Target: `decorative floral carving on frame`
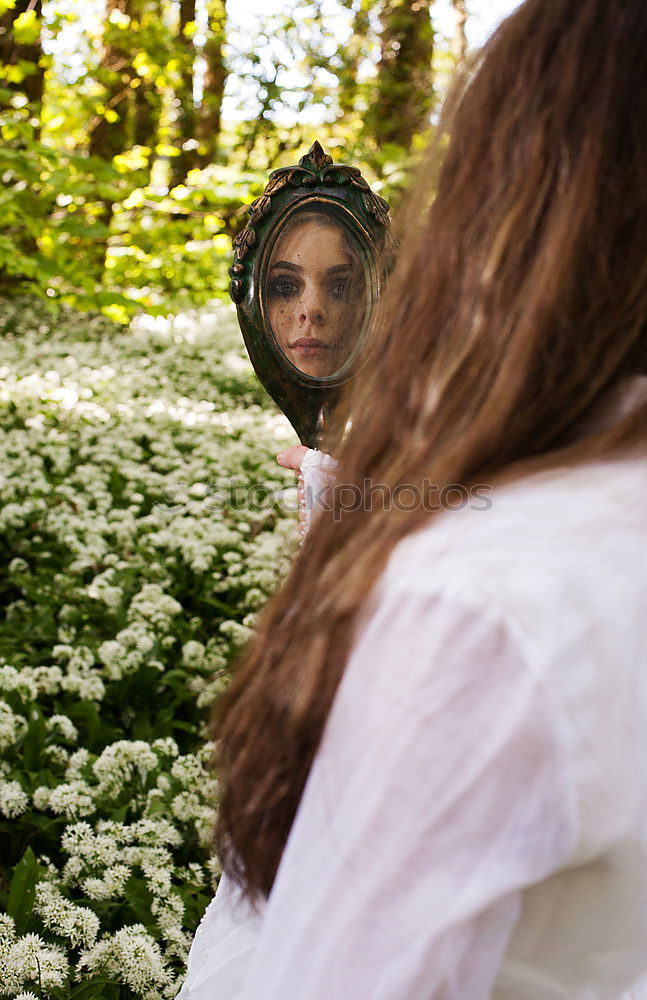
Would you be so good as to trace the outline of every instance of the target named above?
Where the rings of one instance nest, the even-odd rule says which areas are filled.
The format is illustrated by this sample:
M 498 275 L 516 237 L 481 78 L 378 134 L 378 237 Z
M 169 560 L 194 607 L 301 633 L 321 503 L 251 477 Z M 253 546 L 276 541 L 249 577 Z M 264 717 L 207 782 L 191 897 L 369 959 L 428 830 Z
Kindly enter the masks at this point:
M 331 156 L 325 153 L 320 143 L 315 141 L 309 151 L 299 161 L 298 165 L 276 169 L 270 174 L 269 181 L 262 195 L 255 199 L 249 210 L 249 223 L 233 241 L 235 260 L 230 270 L 232 281 L 230 287 L 231 298 L 238 303 L 243 296 L 243 283 L 241 279 L 244 272 L 243 262 L 251 249 L 256 245 L 257 239 L 256 227 L 273 211 L 272 198 L 285 189 L 349 186 L 359 189 L 364 211 L 380 225 L 388 229 L 389 223 L 389 204 L 373 192 L 357 167 L 343 164 L 335 164 Z

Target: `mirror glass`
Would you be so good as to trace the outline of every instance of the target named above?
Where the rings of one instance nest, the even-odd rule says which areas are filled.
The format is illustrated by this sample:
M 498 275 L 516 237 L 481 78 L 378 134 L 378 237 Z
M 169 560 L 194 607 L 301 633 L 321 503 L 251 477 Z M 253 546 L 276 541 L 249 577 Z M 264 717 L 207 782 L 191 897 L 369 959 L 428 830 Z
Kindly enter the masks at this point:
M 296 164 L 272 170 L 263 193 L 250 204 L 248 224 L 234 238 L 230 289 L 249 356 L 261 383 L 292 423 L 302 443 L 315 448 L 325 428 L 331 426 L 342 387 L 358 377 L 370 345 L 372 317 L 391 265 L 395 243 L 389 228 L 389 205 L 370 188 L 357 166 L 334 162 L 317 141 Z
M 263 282 L 266 314 L 277 346 L 287 360 L 299 371 L 311 377 L 324 379 L 336 376 L 345 368 L 360 347 L 370 310 L 370 280 L 359 243 L 349 227 L 337 218 L 319 209 L 307 208 L 291 214 L 279 231 L 272 248 Z

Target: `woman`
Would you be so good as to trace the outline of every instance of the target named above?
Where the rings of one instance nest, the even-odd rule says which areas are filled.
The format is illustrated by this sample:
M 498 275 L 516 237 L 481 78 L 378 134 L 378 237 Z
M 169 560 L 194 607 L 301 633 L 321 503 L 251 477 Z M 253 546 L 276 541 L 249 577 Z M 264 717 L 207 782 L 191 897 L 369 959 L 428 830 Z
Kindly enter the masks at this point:
M 341 369 L 349 358 L 362 330 L 366 308 L 365 280 L 359 257 L 340 224 L 322 212 L 307 211 L 296 214 L 280 235 L 270 260 L 266 290 L 270 323 L 280 348 L 288 359 L 305 374 L 320 378 L 329 377 Z
M 345 441 L 327 447 L 340 460 L 331 511 L 319 514 L 284 587 L 267 609 L 216 720 L 222 795 L 216 841 L 228 876 L 195 944 L 187 996 L 253 1000 L 627 1000 L 647 997 L 647 394 L 647 4 L 642 0 L 527 0 L 492 37 L 454 106 L 433 204 L 419 194 L 416 206 L 422 220 L 393 276 L 371 371 L 348 404 L 352 423 Z M 439 510 L 424 502 L 428 484 L 472 490 L 481 483 L 492 486 L 490 510 Z M 405 486 L 422 498 L 414 510 L 387 501 Z M 220 976 L 229 945 L 240 961 L 228 987 Z M 359 490 L 363 503 L 342 504 L 342 489 Z M 376 483 L 386 501 L 374 503 Z

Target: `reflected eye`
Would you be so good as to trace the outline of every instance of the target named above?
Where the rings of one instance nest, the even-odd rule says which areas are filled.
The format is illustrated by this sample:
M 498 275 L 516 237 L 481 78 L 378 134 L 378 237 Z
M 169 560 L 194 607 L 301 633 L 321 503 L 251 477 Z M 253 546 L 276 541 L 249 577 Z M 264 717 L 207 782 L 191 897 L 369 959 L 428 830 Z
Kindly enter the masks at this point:
M 328 290 L 332 298 L 337 299 L 347 299 L 350 288 L 350 278 L 346 277 L 336 277 L 330 281 Z
M 268 283 L 268 295 L 272 298 L 279 298 L 288 299 L 299 296 L 301 289 L 301 282 L 292 276 L 279 274 L 271 278 Z

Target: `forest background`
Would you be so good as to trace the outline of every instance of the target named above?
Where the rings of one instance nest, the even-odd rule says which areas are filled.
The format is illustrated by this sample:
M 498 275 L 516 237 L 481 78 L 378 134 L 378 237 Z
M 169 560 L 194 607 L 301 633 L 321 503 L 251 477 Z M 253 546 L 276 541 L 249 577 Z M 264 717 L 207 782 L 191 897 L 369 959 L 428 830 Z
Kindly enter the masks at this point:
M 123 323 L 139 309 L 161 314 L 182 301 L 195 305 L 224 294 L 232 238 L 244 225 L 247 205 L 262 191 L 269 169 L 296 161 L 317 137 L 335 159 L 356 163 L 383 196 L 396 205 L 412 161 L 433 124 L 435 110 L 453 66 L 466 55 L 469 34 L 478 39 L 511 2 L 474 0 L 469 18 L 465 0 L 315 0 L 270 5 L 243 0 L 179 0 L 0 0 L 0 294 L 29 291 L 82 308 L 100 310 Z
M 232 241 L 272 168 L 296 162 L 317 137 L 335 159 L 358 165 L 373 187 L 396 206 L 426 135 L 436 126 L 438 103 L 453 68 L 515 1 L 443 0 L 189 0 L 0 0 L 0 998 L 19 1000 L 172 1000 L 184 977 L 189 944 L 220 875 L 210 847 L 218 783 L 210 770 L 209 713 L 261 608 L 285 571 L 298 544 L 294 476 L 277 466 L 275 455 L 296 438 L 254 377 L 226 291 Z

